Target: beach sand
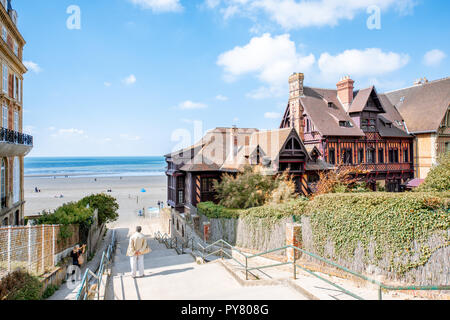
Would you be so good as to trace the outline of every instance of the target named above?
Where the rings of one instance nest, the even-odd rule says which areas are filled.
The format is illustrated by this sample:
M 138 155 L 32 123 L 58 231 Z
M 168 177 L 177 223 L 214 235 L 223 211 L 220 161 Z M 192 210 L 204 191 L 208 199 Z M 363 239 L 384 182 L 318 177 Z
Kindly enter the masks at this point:
M 88 195 L 100 193 L 106 193 L 116 198 L 119 204 L 119 216 L 118 225 L 126 224 L 131 219 L 135 219 L 139 210 L 145 209 L 147 214 L 148 207 L 157 207 L 157 202 L 162 200 L 166 206 L 167 198 L 167 177 L 163 176 L 143 176 L 139 177 L 111 177 L 97 178 L 91 177 L 87 178 L 83 177 L 66 178 L 62 177 L 52 178 L 25 177 L 24 191 L 25 193 L 25 216 L 36 215 L 40 213 L 44 210 L 53 210 L 65 203 L 77 201 Z M 39 193 L 35 193 L 35 186 L 42 191 Z M 112 193 L 107 193 L 108 188 L 112 190 Z M 145 193 L 141 192 L 142 188 L 146 189 Z M 60 194 L 65 197 L 59 198 Z

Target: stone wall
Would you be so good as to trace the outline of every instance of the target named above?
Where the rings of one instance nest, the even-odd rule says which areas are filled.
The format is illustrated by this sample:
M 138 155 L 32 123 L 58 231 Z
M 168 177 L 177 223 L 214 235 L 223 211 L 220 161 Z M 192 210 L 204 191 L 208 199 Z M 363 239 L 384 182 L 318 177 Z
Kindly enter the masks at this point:
M 372 241 L 368 246 L 367 254 L 360 243 L 354 253 L 352 259 L 344 258 L 336 256 L 333 242 L 328 240 L 325 250 L 325 258 L 329 259 L 341 265 L 359 273 L 362 273 L 376 280 L 385 281 L 385 280 L 422 286 L 431 285 L 444 285 L 450 283 L 450 246 L 445 246 L 435 252 L 424 266 L 420 266 L 407 272 L 401 276 L 390 271 L 390 266 L 392 255 L 388 250 L 381 260 L 377 261 L 374 256 L 375 248 L 377 244 Z M 302 229 L 303 249 L 313 253 L 317 253 L 314 245 L 313 236 L 314 231 L 311 226 L 309 217 L 303 215 L 302 220 Z M 433 249 L 445 244 L 445 239 L 441 236 L 433 235 L 426 245 Z M 418 258 L 421 248 L 416 242 L 414 245 L 415 249 L 411 259 L 413 261 Z M 316 259 L 305 257 L 301 258 L 315 263 L 319 263 Z M 447 236 L 450 238 L 450 229 Z

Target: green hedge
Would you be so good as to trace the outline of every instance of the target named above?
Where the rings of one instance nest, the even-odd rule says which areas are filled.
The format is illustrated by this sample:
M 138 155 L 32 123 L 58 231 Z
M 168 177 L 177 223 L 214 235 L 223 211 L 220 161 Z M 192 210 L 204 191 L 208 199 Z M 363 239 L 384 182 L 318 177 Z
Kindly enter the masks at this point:
M 209 218 L 220 219 L 235 219 L 239 218 L 241 213 L 244 210 L 236 209 L 230 209 L 220 205 L 217 205 L 212 202 L 202 202 L 197 205 L 197 208 L 201 214 L 202 214 Z
M 442 247 L 450 244 L 447 231 L 450 227 L 450 192 L 444 193 L 403 193 L 399 194 L 387 193 L 341 194 L 328 194 L 317 197 L 308 204 L 306 213 L 310 216 L 314 245 L 317 253 L 323 255 L 327 241 L 332 241 L 335 249 L 335 256 L 343 258 L 352 258 L 359 242 L 363 245 L 367 258 L 369 241 L 376 241 L 375 259 L 380 260 L 387 253 L 392 253 L 390 271 L 402 274 L 411 269 L 425 264 L 438 248 L 429 248 L 426 244 L 432 234 L 439 231 L 446 242 Z M 413 241 L 417 241 L 421 247 L 420 258 L 411 263 L 414 254 Z M 394 262 L 395 257 L 407 257 L 407 263 Z

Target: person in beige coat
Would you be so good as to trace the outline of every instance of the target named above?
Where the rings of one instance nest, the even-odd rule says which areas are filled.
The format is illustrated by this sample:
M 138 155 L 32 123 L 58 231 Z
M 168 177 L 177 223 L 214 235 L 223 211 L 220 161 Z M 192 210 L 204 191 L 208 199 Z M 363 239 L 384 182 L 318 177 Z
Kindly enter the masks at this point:
M 139 271 L 139 276 L 142 277 L 144 276 L 144 255 L 150 253 L 151 250 L 144 235 L 141 233 L 142 229 L 139 225 L 136 229 L 136 233 L 131 236 L 127 252 L 127 256 L 130 256 L 130 261 L 132 273 L 132 277 L 136 279 L 136 272 Z

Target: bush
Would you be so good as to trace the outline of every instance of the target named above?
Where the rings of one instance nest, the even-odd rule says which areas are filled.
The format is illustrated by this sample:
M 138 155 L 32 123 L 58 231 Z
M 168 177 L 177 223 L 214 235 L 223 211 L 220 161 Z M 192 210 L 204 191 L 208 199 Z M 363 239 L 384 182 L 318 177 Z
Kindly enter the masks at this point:
M 93 195 L 83 198 L 79 203 L 85 208 L 88 204 L 90 208 L 98 209 L 98 218 L 100 224 L 112 222 L 116 221 L 118 219 L 119 215 L 117 211 L 119 209 L 119 205 L 114 197 L 104 194 L 96 194 L 98 195 Z
M 432 168 L 425 180 L 423 184 L 416 190 L 420 192 L 429 191 L 442 192 L 450 190 L 450 152 L 447 153 L 440 157 L 438 165 Z
M 360 166 L 356 167 L 348 166 L 341 166 L 336 169 L 323 172 L 319 172 L 319 181 L 316 186 L 314 196 L 330 193 L 357 192 L 363 192 L 368 190 L 363 186 L 358 183 L 358 175 L 369 173 Z
M 44 292 L 42 296 L 42 299 L 47 299 L 51 297 L 59 288 L 58 286 L 54 285 L 49 285 Z
M 269 202 L 280 202 L 295 198 L 295 186 L 287 173 L 280 175 L 266 175 L 261 166 L 250 167 L 252 166 L 246 166 L 243 171 L 235 176 L 228 174 L 223 175 L 221 183 L 215 182 L 214 187 L 217 194 L 217 198 L 222 206 L 229 208 L 235 208 L 244 209 L 261 206 Z
M 334 261 L 338 257 L 352 259 L 359 242 L 362 244 L 367 256 L 369 242 L 376 241 L 375 255 L 376 260 L 381 260 L 388 252 L 393 254 L 389 271 L 401 274 L 411 269 L 425 264 L 438 248 L 429 248 L 427 243 L 432 234 L 439 232 L 449 246 L 447 231 L 450 227 L 450 193 L 446 193 L 373 193 L 347 194 L 328 194 L 315 197 L 306 207 L 306 212 L 310 217 L 314 244 L 316 252 L 323 257 L 325 253 L 325 247 L 328 241 L 333 242 L 335 253 Z M 418 254 L 413 245 L 415 240 L 421 247 L 420 255 L 417 260 L 413 260 L 413 254 Z M 406 259 L 393 259 L 401 257 Z
M 217 205 L 212 202 L 202 202 L 197 205 L 199 212 L 209 218 L 223 218 L 228 219 L 239 218 L 240 214 L 243 210 L 235 209 L 229 209 L 221 205 Z
M 21 270 L 18 270 L 9 274 L 2 279 L 0 283 L 0 300 L 40 300 L 43 286 L 39 279 Z
M 55 210 L 53 213 L 45 212 L 36 220 L 36 224 L 40 225 L 44 224 L 48 224 L 63 225 L 60 229 L 60 236 L 62 239 L 66 239 L 72 236 L 69 226 L 75 224 L 79 225 L 80 234 L 84 237 L 93 221 L 94 208 L 87 208 L 79 203 L 70 202 L 72 203 L 65 204 Z
M 299 198 L 299 199 L 279 204 L 270 204 L 263 206 L 246 209 L 229 209 L 221 205 L 217 205 L 211 202 L 207 202 L 199 203 L 197 207 L 200 213 L 209 218 L 224 219 L 236 219 L 241 218 L 254 221 L 258 219 L 278 220 L 283 218 L 295 216 L 299 217 L 303 214 L 308 203 L 308 198 Z

